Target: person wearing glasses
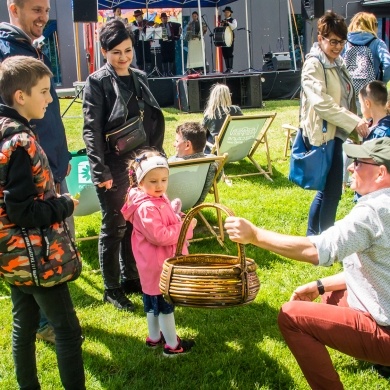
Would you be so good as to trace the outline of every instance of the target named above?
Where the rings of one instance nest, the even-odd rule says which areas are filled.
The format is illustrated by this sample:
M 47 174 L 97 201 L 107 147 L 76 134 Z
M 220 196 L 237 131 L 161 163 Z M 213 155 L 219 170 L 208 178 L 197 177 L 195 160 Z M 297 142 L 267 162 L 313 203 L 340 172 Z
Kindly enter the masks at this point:
M 381 365 L 390 368 L 390 270 L 389 263 L 390 241 L 390 138 L 385 137 L 368 141 L 361 145 L 344 144 L 345 153 L 355 161 L 348 167 L 352 177 L 351 188 L 363 195 L 348 215 L 318 236 L 304 237 L 285 235 L 259 228 L 243 218 L 235 217 L 228 217 L 225 222 L 225 228 L 231 240 L 244 244 L 252 244 L 292 259 L 320 266 L 330 266 L 336 261 L 343 261 L 343 272 L 304 284 L 294 290 L 289 302 L 283 304 L 278 317 L 279 328 L 288 346 L 298 363 L 310 387 L 317 390 L 340 390 L 344 387 L 332 363 L 326 346 L 358 359 L 374 363 L 376 370 Z M 321 297 L 321 302 L 312 302 Z
M 334 224 L 338 205 L 342 192 L 343 170 L 343 160 L 342 147 L 343 143 L 354 131 L 364 138 L 368 132 L 368 126 L 365 120 L 356 115 L 356 99 L 352 82 L 340 56 L 347 40 L 347 25 L 342 17 L 331 11 L 327 11 L 318 21 L 318 42 L 315 42 L 306 58 L 302 71 L 301 78 L 302 96 L 301 100 L 300 125 L 306 143 L 315 146 L 319 146 L 323 143 L 324 137 L 323 129 L 328 130 L 325 134 L 326 140 L 334 139 L 334 154 L 329 172 L 327 176 L 324 190 L 317 192 L 309 210 L 308 226 L 306 234 L 310 236 L 319 234 Z
M 355 88 L 356 95 L 359 94 L 361 88 L 369 82 L 375 80 L 379 80 L 387 83 L 390 79 L 390 54 L 388 49 L 386 43 L 377 36 L 378 23 L 374 14 L 365 12 L 359 12 L 352 18 L 348 28 L 347 43 L 343 55 L 344 59 L 348 58 L 351 51 L 363 51 L 368 57 L 368 61 L 360 61 L 364 64 L 369 65 L 364 69 L 359 69 L 358 64 L 349 66 L 347 60 L 347 68 L 351 70 L 351 75 Z M 360 108 L 358 100 L 357 103 L 358 111 L 360 115 Z M 368 68 L 372 68 L 373 71 L 371 76 Z M 371 79 L 366 79 L 367 76 Z

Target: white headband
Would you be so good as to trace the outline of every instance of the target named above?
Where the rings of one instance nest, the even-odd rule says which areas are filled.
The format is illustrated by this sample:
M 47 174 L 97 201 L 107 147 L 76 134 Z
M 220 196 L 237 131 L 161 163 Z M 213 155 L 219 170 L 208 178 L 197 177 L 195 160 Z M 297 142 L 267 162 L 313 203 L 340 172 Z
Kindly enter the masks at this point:
M 165 157 L 159 156 L 153 156 L 146 159 L 140 161 L 139 165 L 136 171 L 137 182 L 140 183 L 147 173 L 151 170 L 157 168 L 165 168 L 169 170 L 169 166 L 167 161 Z

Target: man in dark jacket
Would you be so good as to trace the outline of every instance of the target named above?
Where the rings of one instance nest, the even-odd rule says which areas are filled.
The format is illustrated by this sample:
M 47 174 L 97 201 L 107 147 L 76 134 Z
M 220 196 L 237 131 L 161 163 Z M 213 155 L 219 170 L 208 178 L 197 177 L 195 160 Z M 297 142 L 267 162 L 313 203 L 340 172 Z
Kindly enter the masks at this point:
M 43 54 L 39 48 L 33 46 L 33 41 L 41 37 L 45 26 L 49 19 L 50 0 L 7 0 L 10 23 L 0 23 L 0 62 L 9 56 L 22 55 L 33 57 L 42 60 L 50 69 L 51 65 L 50 60 Z M 56 185 L 56 189 L 61 193 L 67 193 L 68 191 L 65 179 L 69 172 L 70 168 L 69 162 L 70 158 L 70 154 L 68 150 L 64 127 L 61 118 L 59 102 L 55 89 L 53 80 L 51 78 L 51 87 L 50 91 L 53 101 L 48 106 L 44 118 L 39 120 L 32 120 L 31 124 L 36 126 L 36 131 L 39 138 L 39 142 L 47 155 Z M 37 334 L 38 337 L 54 343 L 54 334 L 51 327 L 46 320 L 42 318 L 40 329 Z M 72 233 L 74 236 L 74 229 L 73 218 L 67 218 Z
M 42 60 L 50 69 L 51 65 L 50 60 L 37 48 L 32 45 L 34 40 L 41 37 L 45 26 L 49 18 L 50 0 L 7 0 L 9 11 L 10 23 L 0 23 L 0 62 L 9 56 L 20 55 L 24 55 L 33 57 Z M 32 124 L 36 125 L 36 130 L 41 144 L 49 159 L 50 167 L 53 173 L 56 184 L 66 185 L 65 181 L 69 168 L 70 155 L 68 149 L 64 126 L 61 118 L 59 102 L 55 89 L 54 83 L 52 79 L 50 92 L 53 98 L 53 102 L 48 107 L 43 119 L 32 121 Z

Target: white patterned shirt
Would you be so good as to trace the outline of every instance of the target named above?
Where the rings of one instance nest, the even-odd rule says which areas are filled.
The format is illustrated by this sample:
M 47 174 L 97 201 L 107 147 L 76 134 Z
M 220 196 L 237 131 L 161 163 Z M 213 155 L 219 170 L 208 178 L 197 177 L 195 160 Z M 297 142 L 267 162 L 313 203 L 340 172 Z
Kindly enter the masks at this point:
M 336 261 L 342 260 L 348 294 L 348 303 L 350 307 L 360 311 L 368 312 L 380 326 L 390 326 L 390 188 L 385 188 L 371 193 L 361 197 L 356 205 L 347 216 L 318 236 L 309 236 L 310 241 L 316 246 L 319 258 L 319 265 L 330 266 Z

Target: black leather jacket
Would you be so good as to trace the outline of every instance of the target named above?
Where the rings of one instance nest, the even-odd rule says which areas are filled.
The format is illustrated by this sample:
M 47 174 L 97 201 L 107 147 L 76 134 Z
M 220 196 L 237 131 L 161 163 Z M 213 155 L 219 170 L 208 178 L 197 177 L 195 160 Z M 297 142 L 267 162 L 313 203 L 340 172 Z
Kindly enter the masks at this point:
M 92 180 L 95 185 L 112 179 L 110 169 L 106 162 L 107 158 L 111 160 L 116 157 L 112 153 L 108 153 L 104 136 L 106 132 L 121 125 L 126 121 L 128 113 L 127 104 L 135 91 L 130 90 L 119 78 L 111 65 L 107 63 L 101 68 L 89 76 L 86 81 L 83 105 L 84 121 L 83 136 L 86 147 L 91 169 Z M 136 75 L 140 85 L 145 106 L 143 123 L 147 138 L 146 142 L 141 146 L 152 146 L 162 151 L 164 138 L 165 126 L 163 114 L 157 102 L 149 89 L 147 78 L 144 72 L 131 68 L 131 72 Z M 132 156 L 128 154 L 117 158 L 128 159 Z

